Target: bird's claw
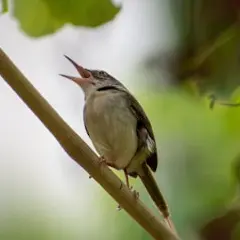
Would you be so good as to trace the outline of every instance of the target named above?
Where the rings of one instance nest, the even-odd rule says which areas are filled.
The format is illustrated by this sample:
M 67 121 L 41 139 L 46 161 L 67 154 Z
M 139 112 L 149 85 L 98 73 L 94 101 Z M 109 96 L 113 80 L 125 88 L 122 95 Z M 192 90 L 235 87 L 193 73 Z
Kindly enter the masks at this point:
M 102 156 L 100 157 L 99 158 L 99 164 L 101 165 L 102 164 L 106 164 L 106 161 L 104 157 Z
M 118 211 L 120 211 L 122 208 L 119 204 L 116 209 Z
M 140 193 L 133 189 L 133 187 L 132 185 L 129 189 L 131 190 L 129 191 L 132 191 L 135 199 L 138 200 L 140 195 L 138 194 Z
M 135 200 L 138 200 L 140 195 L 138 194 L 140 193 L 135 190 L 133 190 L 133 193 Z
M 97 159 L 99 159 L 99 163 L 100 165 L 105 164 L 107 163 L 104 157 L 102 156 Z M 93 177 L 89 175 L 89 179 L 90 179 Z
M 133 192 L 134 199 L 137 200 L 138 200 L 140 195 L 138 194 L 140 193 L 133 189 L 133 186 L 132 186 L 128 188 L 131 190 L 129 191 Z M 120 211 L 122 208 L 119 204 L 116 209 L 118 211 Z

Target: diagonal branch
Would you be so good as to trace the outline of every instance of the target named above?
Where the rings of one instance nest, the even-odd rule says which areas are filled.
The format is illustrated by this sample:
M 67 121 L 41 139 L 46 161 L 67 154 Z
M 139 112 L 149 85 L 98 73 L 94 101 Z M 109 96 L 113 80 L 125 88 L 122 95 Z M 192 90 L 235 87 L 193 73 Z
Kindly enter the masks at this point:
M 100 165 L 96 155 L 88 146 L 58 114 L 40 94 L 0 48 L 0 74 L 10 86 L 43 123 L 54 136 L 59 143 L 71 158 L 86 170 L 128 213 L 131 216 L 154 238 L 158 240 L 177 240 L 178 238 L 167 228 L 160 222 L 159 218 L 152 214 L 144 205 L 140 200 L 136 200 L 135 196 L 109 168 L 103 164 Z

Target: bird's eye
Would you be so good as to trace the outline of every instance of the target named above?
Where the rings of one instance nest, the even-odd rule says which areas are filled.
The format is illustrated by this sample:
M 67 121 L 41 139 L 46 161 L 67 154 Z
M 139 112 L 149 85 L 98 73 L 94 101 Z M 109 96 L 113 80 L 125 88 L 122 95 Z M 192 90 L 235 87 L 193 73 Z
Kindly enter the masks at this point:
M 102 77 L 106 77 L 107 75 L 108 74 L 104 71 L 99 71 L 99 75 Z

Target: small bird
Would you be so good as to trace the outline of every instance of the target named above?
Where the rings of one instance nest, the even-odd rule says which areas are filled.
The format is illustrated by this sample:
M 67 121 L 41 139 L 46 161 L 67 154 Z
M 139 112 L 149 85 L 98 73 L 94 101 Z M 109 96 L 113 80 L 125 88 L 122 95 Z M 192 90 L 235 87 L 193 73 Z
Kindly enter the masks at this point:
M 106 72 L 101 70 L 89 70 L 79 65 L 69 57 L 65 56 L 75 67 L 80 75 L 80 77 L 76 77 L 60 74 L 62 76 L 71 80 L 81 87 L 85 95 L 84 118 L 84 122 L 86 130 L 95 148 L 99 154 L 101 162 L 105 162 L 109 166 L 119 170 L 124 170 L 126 180 L 126 184 L 130 189 L 128 176 L 135 177 L 139 176 L 148 192 L 170 227 L 172 226 L 170 219 L 168 207 L 164 199 L 151 172 L 151 169 L 154 173 L 157 169 L 158 162 L 156 144 L 152 128 L 150 122 L 141 106 L 125 86 L 112 76 Z

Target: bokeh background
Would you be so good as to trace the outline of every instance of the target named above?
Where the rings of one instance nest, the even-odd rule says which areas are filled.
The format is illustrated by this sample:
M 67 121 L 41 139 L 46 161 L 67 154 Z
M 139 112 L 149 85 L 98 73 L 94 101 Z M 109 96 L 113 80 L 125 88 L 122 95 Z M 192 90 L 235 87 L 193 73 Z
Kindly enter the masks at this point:
M 168 202 L 176 228 L 182 239 L 233 239 L 240 239 L 239 169 L 240 123 L 240 107 L 223 106 L 219 103 L 238 103 L 240 92 L 238 87 L 240 74 L 239 11 L 240 2 L 236 0 L 195 0 L 166 1 L 162 0 L 120 0 L 112 2 L 107 0 L 74 0 L 70 1 L 58 0 L 1 0 L 0 5 L 0 46 L 49 102 L 86 142 L 92 145 L 85 131 L 82 118 L 83 96 L 81 90 L 71 83 L 60 77 L 59 73 L 76 74 L 72 67 L 62 55 L 66 54 L 87 68 L 94 68 L 106 70 L 124 83 L 139 100 L 151 120 L 156 137 L 160 159 L 156 178 Z M 88 178 L 88 174 L 68 157 L 50 133 L 0 77 L 0 173 L 0 240 L 35 239 L 57 240 L 100 239 L 112 240 L 123 239 L 152 239 L 149 235 L 123 211 L 116 211 L 117 205 L 95 181 Z M 131 184 L 140 192 L 140 197 L 152 211 L 157 211 L 139 180 L 131 180 Z M 216 99 L 214 107 L 210 107 L 211 99 Z

